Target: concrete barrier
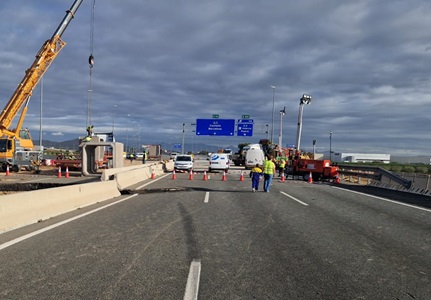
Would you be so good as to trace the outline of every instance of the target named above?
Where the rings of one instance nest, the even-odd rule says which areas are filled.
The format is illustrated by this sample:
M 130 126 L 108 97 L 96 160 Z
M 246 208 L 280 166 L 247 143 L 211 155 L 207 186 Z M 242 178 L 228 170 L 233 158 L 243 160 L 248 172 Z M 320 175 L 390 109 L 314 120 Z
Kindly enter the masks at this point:
M 136 169 L 148 168 L 157 165 L 161 163 L 159 162 L 154 162 L 152 163 L 142 164 L 138 164 L 130 166 L 118 168 L 104 169 L 101 176 L 101 181 L 106 181 L 111 180 L 115 177 L 112 176 L 118 173 L 129 171 Z
M 161 176 L 164 172 L 164 164 L 158 164 L 150 167 L 135 168 L 135 169 L 123 171 L 124 172 L 119 172 L 114 175 L 116 183 L 117 183 L 117 187 L 120 191 L 125 189 L 142 181 L 151 178 L 153 171 L 155 176 Z
M 45 189 L 14 194 L 4 195 L 0 197 L 0 232 L 2 232 L 51 218 L 58 215 L 105 200 L 120 196 L 120 194 L 115 181 L 108 181 L 104 182 L 99 182 L 73 185 L 49 189 Z
M 24 192 L 0 196 L 0 233 L 6 231 L 45 220 L 64 213 L 102 201 L 117 197 L 121 195 L 120 191 L 151 177 L 153 170 L 156 177 L 161 175 L 166 171 L 173 170 L 173 161 L 163 163 L 157 162 L 144 164 L 133 166 L 104 170 L 101 177 L 101 182 L 97 182 L 73 185 L 55 188 Z

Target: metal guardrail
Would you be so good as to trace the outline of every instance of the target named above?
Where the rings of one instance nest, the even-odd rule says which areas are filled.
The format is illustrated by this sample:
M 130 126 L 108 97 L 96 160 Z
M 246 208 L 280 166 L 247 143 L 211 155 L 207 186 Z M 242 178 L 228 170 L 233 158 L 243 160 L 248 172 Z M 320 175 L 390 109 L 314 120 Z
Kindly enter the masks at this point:
M 374 180 L 379 181 L 384 184 L 393 185 L 395 184 L 401 186 L 406 189 L 410 189 L 412 186 L 412 181 L 404 178 L 399 175 L 380 167 L 367 166 L 363 166 L 357 165 L 359 166 L 345 165 L 338 165 L 339 168 L 339 172 L 341 175 L 354 176 L 365 178 L 369 178 Z

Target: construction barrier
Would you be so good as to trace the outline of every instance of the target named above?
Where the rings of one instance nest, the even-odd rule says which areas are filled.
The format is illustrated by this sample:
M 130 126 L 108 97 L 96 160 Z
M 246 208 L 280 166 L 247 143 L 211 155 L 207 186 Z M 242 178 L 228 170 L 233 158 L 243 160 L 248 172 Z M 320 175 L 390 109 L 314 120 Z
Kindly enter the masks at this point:
M 43 189 L 32 191 L 0 196 L 0 232 L 9 230 L 38 222 L 83 207 L 105 200 L 120 196 L 120 194 L 115 181 L 108 181 L 104 182 L 100 182 L 80 184 L 48 189 Z

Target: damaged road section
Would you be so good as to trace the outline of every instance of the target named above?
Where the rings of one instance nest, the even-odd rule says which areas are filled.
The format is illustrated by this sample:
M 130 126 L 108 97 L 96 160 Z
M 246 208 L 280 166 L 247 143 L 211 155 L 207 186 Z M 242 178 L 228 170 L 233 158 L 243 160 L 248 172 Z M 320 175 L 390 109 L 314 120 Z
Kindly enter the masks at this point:
M 73 183 L 68 184 L 60 183 L 50 183 L 34 182 L 30 182 L 28 183 L 15 183 L 1 184 L 0 189 L 3 192 L 17 192 L 30 191 L 42 189 L 58 187 L 75 184 Z
M 164 188 L 144 189 L 126 189 L 121 191 L 121 195 L 138 194 L 159 193 L 174 192 L 180 192 L 193 190 L 193 188 L 180 187 L 177 187 L 173 188 Z

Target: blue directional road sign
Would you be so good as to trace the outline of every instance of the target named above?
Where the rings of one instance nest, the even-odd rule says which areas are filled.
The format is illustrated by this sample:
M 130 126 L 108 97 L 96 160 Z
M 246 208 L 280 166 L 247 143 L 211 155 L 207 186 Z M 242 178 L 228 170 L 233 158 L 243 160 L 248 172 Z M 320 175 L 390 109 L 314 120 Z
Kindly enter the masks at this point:
M 196 135 L 220 136 L 234 136 L 235 126 L 235 119 L 196 119 Z
M 240 119 L 239 121 L 238 119 L 237 130 L 237 136 L 253 136 L 253 128 L 254 120 L 250 119 Z

